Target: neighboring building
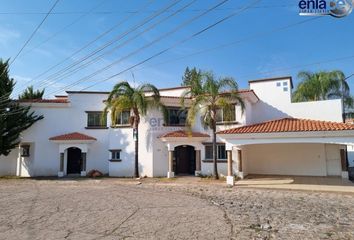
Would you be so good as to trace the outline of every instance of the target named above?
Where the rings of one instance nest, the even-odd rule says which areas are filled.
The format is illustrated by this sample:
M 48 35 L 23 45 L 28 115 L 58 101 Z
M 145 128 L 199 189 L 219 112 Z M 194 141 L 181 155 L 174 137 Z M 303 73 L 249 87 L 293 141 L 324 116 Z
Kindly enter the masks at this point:
M 222 110 L 219 114 L 217 149 L 219 171 L 224 175 L 234 174 L 242 177 L 248 174 L 265 174 L 327 176 L 347 176 L 346 146 L 354 144 L 354 125 L 342 123 L 342 109 L 340 100 L 332 100 L 298 103 L 291 103 L 292 80 L 290 76 L 278 78 L 249 81 L 250 90 L 240 90 L 240 95 L 244 99 L 246 108 L 242 113 L 240 106 L 236 105 L 233 122 L 223 122 Z M 85 175 L 89 170 L 96 169 L 111 176 L 132 176 L 134 168 L 134 152 L 133 131 L 129 124 L 130 111 L 122 112 L 113 124 L 108 115 L 106 122 L 100 121 L 108 92 L 90 92 L 68 91 L 66 96 L 58 96 L 54 99 L 36 102 L 24 101 L 20 104 L 31 105 L 36 114 L 43 114 L 44 118 L 22 134 L 21 145 L 8 156 L 0 158 L 0 175 L 35 176 L 64 176 L 68 174 L 78 174 Z M 210 175 L 212 171 L 212 160 L 211 131 L 203 129 L 199 115 L 191 133 L 185 129 L 186 112 L 180 108 L 180 97 L 187 87 L 160 89 L 162 102 L 168 107 L 169 116 L 167 122 L 163 121 L 162 113 L 152 109 L 141 121 L 139 128 L 139 166 L 141 175 L 150 177 L 167 176 L 171 177 L 177 174 L 199 174 Z
M 354 109 L 352 108 L 347 108 L 349 109 L 345 109 L 345 122 L 349 124 L 354 124 Z M 348 155 L 348 161 L 349 167 L 354 167 L 354 145 L 350 145 L 347 147 Z

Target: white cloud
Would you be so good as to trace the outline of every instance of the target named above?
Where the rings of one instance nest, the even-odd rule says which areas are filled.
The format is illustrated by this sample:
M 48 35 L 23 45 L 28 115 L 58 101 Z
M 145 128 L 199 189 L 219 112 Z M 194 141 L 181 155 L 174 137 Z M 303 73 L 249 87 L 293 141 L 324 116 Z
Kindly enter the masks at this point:
M 24 76 L 16 75 L 12 75 L 11 77 L 16 81 L 17 85 L 20 84 L 25 84 L 30 81 L 32 80 L 32 78 Z
M 9 28 L 0 27 L 0 46 L 6 46 L 14 40 L 20 38 L 21 35 L 19 31 L 15 30 L 7 29 Z

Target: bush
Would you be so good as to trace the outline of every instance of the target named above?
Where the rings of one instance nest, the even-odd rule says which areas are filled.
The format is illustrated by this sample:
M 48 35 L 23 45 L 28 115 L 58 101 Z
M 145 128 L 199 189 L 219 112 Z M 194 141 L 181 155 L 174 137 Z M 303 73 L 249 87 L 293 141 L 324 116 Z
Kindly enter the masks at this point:
M 101 177 L 103 176 L 102 172 L 98 171 L 100 170 L 92 169 L 94 170 L 90 170 L 87 175 L 87 176 L 92 178 Z

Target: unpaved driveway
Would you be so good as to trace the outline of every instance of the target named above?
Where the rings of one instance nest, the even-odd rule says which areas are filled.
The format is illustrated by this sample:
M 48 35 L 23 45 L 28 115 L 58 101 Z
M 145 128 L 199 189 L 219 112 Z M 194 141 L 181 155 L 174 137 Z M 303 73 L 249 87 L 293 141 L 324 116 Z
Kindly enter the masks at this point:
M 118 184 L 114 181 L 103 181 L 87 180 L 83 181 L 11 180 L 1 180 L 0 185 L 0 239 L 121 239 L 125 238 L 142 239 L 192 239 L 196 238 L 205 239 L 217 237 L 227 239 L 230 235 L 230 226 L 225 219 L 224 213 L 218 208 L 199 198 L 169 191 L 162 191 L 142 188 L 134 184 Z
M 112 179 L 92 180 L 10 180 L 0 179 L 0 239 L 192 239 L 354 239 L 354 195 L 333 193 L 237 188 L 228 188 L 223 184 L 202 181 L 182 182 L 175 180 L 143 179 L 140 184 L 135 180 Z

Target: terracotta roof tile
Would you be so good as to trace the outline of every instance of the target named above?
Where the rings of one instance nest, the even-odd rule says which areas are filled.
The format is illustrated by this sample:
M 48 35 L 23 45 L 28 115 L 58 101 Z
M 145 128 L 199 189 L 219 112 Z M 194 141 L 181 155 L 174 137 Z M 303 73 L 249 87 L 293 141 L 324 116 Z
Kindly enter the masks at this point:
M 235 134 L 258 133 L 265 133 L 288 132 L 298 132 L 321 131 L 333 131 L 354 130 L 354 124 L 349 124 L 336 122 L 322 121 L 305 119 L 289 118 L 283 118 L 285 119 L 274 120 L 246 126 L 224 130 L 217 133 L 220 134 Z
M 80 133 L 76 132 L 72 132 L 74 133 L 62 134 L 64 135 L 55 136 L 48 139 L 50 140 L 69 141 L 72 140 L 96 140 L 96 138 Z
M 181 137 L 211 137 L 207 134 L 206 134 L 198 132 L 190 132 L 182 130 L 177 131 L 169 132 L 160 136 L 160 138 L 164 138 Z

